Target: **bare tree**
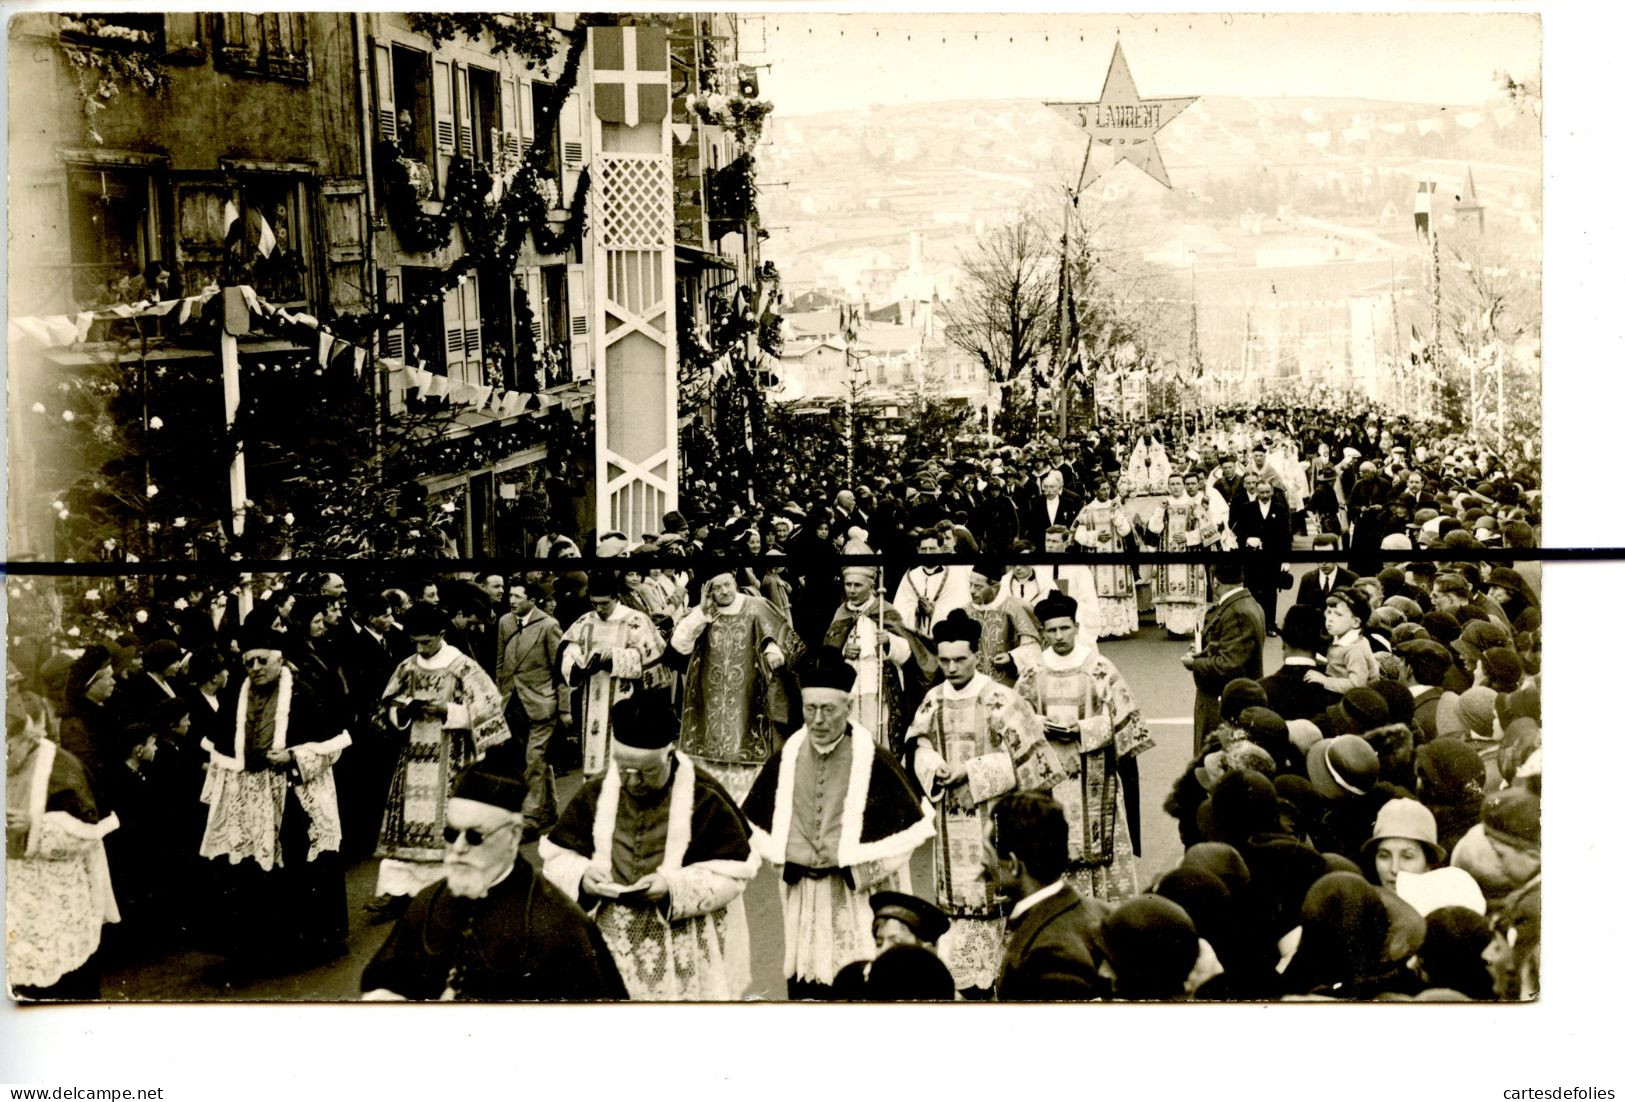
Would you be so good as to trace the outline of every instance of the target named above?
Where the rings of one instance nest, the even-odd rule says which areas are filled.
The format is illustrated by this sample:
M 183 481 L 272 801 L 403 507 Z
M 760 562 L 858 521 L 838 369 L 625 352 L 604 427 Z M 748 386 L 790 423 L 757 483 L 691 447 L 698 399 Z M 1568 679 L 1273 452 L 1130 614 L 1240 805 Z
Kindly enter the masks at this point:
M 1055 249 L 1046 226 L 1033 213 L 1023 213 L 1011 222 L 980 235 L 970 255 L 962 259 L 966 278 L 954 300 L 945 307 L 945 337 L 950 343 L 979 359 L 990 378 L 1005 391 L 1041 358 L 1051 332 L 1057 276 Z

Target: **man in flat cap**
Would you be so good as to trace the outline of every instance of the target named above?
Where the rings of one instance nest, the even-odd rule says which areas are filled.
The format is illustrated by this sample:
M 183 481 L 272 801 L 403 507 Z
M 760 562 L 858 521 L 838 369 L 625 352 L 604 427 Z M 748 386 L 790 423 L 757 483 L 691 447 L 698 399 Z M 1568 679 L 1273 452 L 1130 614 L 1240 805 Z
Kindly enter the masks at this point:
M 362 974 L 360 984 L 364 1001 L 582 1001 L 627 998 L 626 988 L 599 930 L 574 902 L 519 857 L 522 806 L 528 789 L 522 782 L 474 768 L 462 774 L 446 803 L 442 836 L 445 842 L 442 879 L 419 892 Z
M 1019 789 L 1048 790 L 1065 776 L 1059 760 L 1045 739 L 1042 721 L 1018 693 L 977 670 L 981 625 L 957 610 L 933 630 L 938 660 L 945 680 L 928 690 L 906 736 L 914 774 L 932 801 L 937 802 L 935 856 L 938 904 L 951 916 L 951 927 L 942 948 L 957 988 L 973 998 L 990 993 L 1000 960 L 1004 921 L 986 873 L 981 843 L 990 805 L 1001 795 Z
M 824 644 L 839 649 L 854 671 L 853 718 L 874 735 L 881 745 L 897 753 L 909 714 L 906 710 L 913 682 L 935 673 L 935 658 L 921 637 L 907 629 L 896 609 L 876 592 L 877 567 L 870 566 L 846 566 L 841 570 L 846 599 L 837 611 L 824 638 Z
M 1063 594 L 1051 592 L 1036 607 L 1048 644 L 1036 665 L 1023 674 L 1016 691 L 1042 717 L 1045 735 L 1060 759 L 1066 776 L 1051 792 L 1063 808 L 1069 825 L 1067 881 L 1083 896 L 1117 901 L 1138 891 L 1134 854 L 1139 802 L 1137 757 L 1154 746 L 1126 679 L 1092 644 L 1079 641 L 1075 601 Z
M 218 932 L 228 958 L 219 978 L 228 981 L 267 964 L 308 965 L 343 951 L 348 927 L 343 868 L 338 857 L 342 836 L 333 766 L 352 739 L 335 715 L 306 691 L 283 660 L 281 635 L 267 632 L 242 641 L 246 677 L 236 695 L 230 741 L 206 736 L 202 744 L 208 758 L 201 800 L 209 806 L 199 852 L 227 874 L 225 929 Z
M 831 998 L 836 975 L 852 961 L 870 959 L 875 952 L 871 895 L 906 880 L 908 859 L 932 834 L 931 811 L 894 756 L 849 719 L 854 672 L 838 650 L 824 646 L 798 671 L 805 723 L 763 767 L 743 805 L 754 849 L 762 858 L 782 868 L 786 978 L 790 999 Z
M 567 685 L 582 688 L 581 735 L 584 774 L 588 777 L 600 776 L 608 767 L 613 705 L 641 687 L 652 677 L 666 644 L 651 618 L 622 602 L 622 577 L 607 571 L 596 571 L 588 584 L 591 611 L 583 614 L 563 633 L 560 666 Z
M 673 747 L 678 725 L 666 696 L 644 691 L 617 703 L 613 708 L 612 767 L 603 777 L 588 780 L 568 806 L 557 828 L 538 845 L 546 877 L 594 916 L 634 1000 L 730 1000 L 744 997 L 750 979 L 749 940 L 742 894 L 760 867 L 742 814 L 718 781 Z
M 802 642 L 774 604 L 762 597 L 742 592 L 734 571 L 701 563 L 693 576 L 700 589 L 698 604 L 674 627 L 671 649 L 687 658 L 679 746 L 739 799 L 748 791 L 774 748 L 778 724 L 788 725 L 794 720 L 783 671 L 795 665 L 802 653 Z
M 446 795 L 459 772 L 510 737 L 497 685 L 475 660 L 445 641 L 449 620 L 435 605 L 417 602 L 402 615 L 402 625 L 415 651 L 398 665 L 386 686 L 381 705 L 383 726 L 406 736 L 390 785 L 377 853 L 381 858 L 376 897 L 368 906 L 368 914 L 377 920 L 399 917 L 414 894 L 444 876 L 442 835 Z

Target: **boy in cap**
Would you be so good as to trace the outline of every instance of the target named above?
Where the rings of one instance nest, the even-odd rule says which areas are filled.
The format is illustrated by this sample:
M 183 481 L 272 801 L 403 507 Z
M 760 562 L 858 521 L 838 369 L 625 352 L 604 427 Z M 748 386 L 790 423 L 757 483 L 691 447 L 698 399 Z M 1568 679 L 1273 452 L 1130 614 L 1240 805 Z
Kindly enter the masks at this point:
M 1309 683 L 1319 685 L 1329 693 L 1340 696 L 1353 688 L 1366 686 L 1379 678 L 1380 673 L 1369 642 L 1362 632 L 1370 612 L 1369 602 L 1357 589 L 1350 587 L 1334 591 L 1324 605 L 1324 621 L 1327 635 L 1330 639 L 1325 672 L 1305 673 L 1304 680 Z
M 786 976 L 790 999 L 831 998 L 836 974 L 849 963 L 874 956 L 872 895 L 906 876 L 909 856 L 933 834 L 930 809 L 895 758 L 849 719 L 854 672 L 838 651 L 824 646 L 799 671 L 804 723 L 764 765 L 742 806 L 756 854 L 782 868 Z
M 749 941 L 742 895 L 761 862 L 751 848 L 744 817 L 718 781 L 673 747 L 678 728 L 669 703 L 656 693 L 639 693 L 613 706 L 614 732 L 609 748 L 613 766 L 601 777 L 588 780 L 565 810 L 558 826 L 538 844 L 545 875 L 592 914 L 635 1000 L 719 1000 L 743 998 L 749 981 Z
M 522 806 L 528 789 L 522 782 L 474 768 L 462 774 L 446 802 L 443 831 L 445 842 L 442 879 L 418 893 L 382 947 L 365 968 L 360 979 L 363 1001 L 580 1001 L 627 998 L 627 992 L 598 927 L 563 893 L 519 857 Z
M 873 929 L 877 957 L 895 948 L 915 948 L 936 956 L 938 943 L 949 927 L 948 917 L 933 904 L 914 895 L 895 891 L 880 891 L 869 897 L 874 918 Z M 869 978 L 873 961 L 854 961 L 843 968 L 836 978 L 834 986 L 841 999 L 864 1000 L 864 984 Z M 944 969 L 949 998 L 953 997 L 951 979 Z
M 1114 901 L 1136 894 L 1137 886 L 1133 840 L 1138 831 L 1138 756 L 1155 746 L 1128 685 L 1116 667 L 1089 642 L 1079 642 L 1075 600 L 1053 591 L 1036 608 L 1048 645 L 1017 683 L 1016 691 L 1043 720 L 1044 732 L 1067 774 L 1051 791 L 1066 813 L 1069 828 L 1067 880 L 1080 895 Z

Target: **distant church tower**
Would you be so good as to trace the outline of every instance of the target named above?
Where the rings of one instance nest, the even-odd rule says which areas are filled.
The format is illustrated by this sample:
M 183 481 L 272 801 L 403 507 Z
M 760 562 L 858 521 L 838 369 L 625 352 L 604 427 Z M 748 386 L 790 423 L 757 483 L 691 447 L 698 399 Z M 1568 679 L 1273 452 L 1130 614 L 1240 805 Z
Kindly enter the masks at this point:
M 1469 166 L 1462 192 L 1454 206 L 1457 228 L 1464 231 L 1470 226 L 1481 236 L 1484 230 L 1484 208 L 1478 199 L 1472 173 Z

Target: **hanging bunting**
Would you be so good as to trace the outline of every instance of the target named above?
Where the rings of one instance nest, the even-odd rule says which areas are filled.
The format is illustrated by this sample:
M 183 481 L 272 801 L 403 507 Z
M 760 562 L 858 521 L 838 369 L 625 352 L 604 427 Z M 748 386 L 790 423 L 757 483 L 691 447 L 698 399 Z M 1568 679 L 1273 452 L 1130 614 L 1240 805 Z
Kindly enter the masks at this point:
M 317 360 L 318 365 L 325 368 L 328 363 L 335 341 L 334 337 L 326 329 L 318 331 Z

